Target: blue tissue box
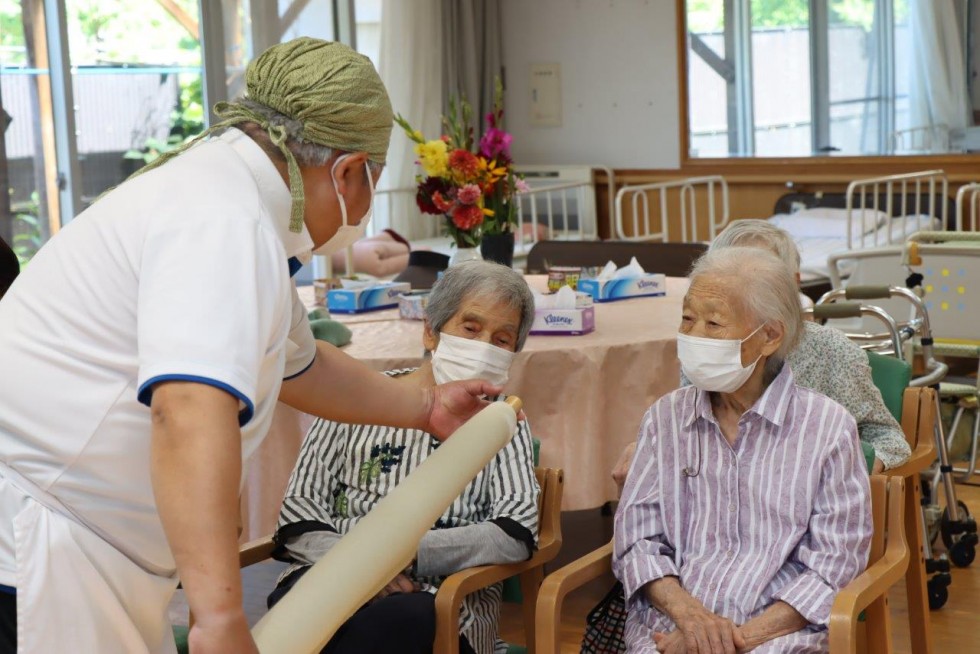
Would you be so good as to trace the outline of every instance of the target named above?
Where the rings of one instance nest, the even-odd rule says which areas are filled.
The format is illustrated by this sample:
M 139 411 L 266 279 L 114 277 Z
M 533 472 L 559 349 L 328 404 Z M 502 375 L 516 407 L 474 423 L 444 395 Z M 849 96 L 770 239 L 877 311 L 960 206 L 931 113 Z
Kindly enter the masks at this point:
M 602 281 L 595 279 L 580 279 L 577 286 L 577 290 L 590 294 L 596 302 L 607 302 L 635 297 L 658 296 L 666 296 L 666 275 L 650 273 L 642 276 Z
M 332 289 L 327 292 L 327 306 L 331 312 L 349 314 L 386 309 L 398 306 L 399 296 L 410 291 L 412 286 L 408 283 L 396 282 L 398 283 L 385 283 L 362 288 L 350 289 Z

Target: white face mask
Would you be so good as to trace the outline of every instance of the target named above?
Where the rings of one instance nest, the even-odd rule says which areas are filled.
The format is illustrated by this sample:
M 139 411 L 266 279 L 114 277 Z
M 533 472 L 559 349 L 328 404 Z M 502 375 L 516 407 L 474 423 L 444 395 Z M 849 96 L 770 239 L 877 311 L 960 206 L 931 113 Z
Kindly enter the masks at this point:
M 730 393 L 739 389 L 752 374 L 761 356 L 748 366 L 743 368 L 741 361 L 741 344 L 757 333 L 764 323 L 743 339 L 715 339 L 686 335 L 681 333 L 677 333 L 677 351 L 683 372 L 693 385 L 704 391 Z
M 437 383 L 442 384 L 454 381 L 473 379 L 480 379 L 502 387 L 507 382 L 509 369 L 514 357 L 515 353 L 482 341 L 454 336 L 441 332 L 439 342 L 432 356 L 432 370 Z
M 331 176 L 338 198 L 342 219 L 342 224 L 333 237 L 318 248 L 314 250 L 314 254 L 328 256 L 344 250 L 364 236 L 373 213 L 374 189 L 373 177 L 369 165 L 365 162 L 366 173 L 371 194 L 371 202 L 367 212 L 358 225 L 348 224 L 348 216 L 345 198 L 340 194 L 334 172 L 337 166 L 342 160 L 352 155 L 343 155 L 337 159 L 331 170 Z

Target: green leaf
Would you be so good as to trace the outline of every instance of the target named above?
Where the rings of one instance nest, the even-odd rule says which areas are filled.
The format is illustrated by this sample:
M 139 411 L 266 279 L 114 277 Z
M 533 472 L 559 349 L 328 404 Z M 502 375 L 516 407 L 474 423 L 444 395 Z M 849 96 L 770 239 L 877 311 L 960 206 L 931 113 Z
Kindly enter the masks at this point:
M 26 224 L 36 228 L 40 226 L 39 220 L 34 216 L 30 214 L 24 213 L 19 213 L 15 215 L 15 220 Z

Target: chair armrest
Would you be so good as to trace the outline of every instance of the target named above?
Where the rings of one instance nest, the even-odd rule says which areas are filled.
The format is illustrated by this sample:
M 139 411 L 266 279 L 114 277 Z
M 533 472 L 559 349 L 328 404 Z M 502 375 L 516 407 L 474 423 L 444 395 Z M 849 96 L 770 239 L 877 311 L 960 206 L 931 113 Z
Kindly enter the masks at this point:
M 247 567 L 265 560 L 270 559 L 275 546 L 271 536 L 267 536 L 249 542 L 241 546 L 239 553 L 239 560 L 241 568 Z
M 441 584 L 435 598 L 436 629 L 437 631 L 434 652 L 458 652 L 458 617 L 462 602 L 467 595 L 516 575 L 533 574 L 533 571 L 554 559 L 562 541 L 558 539 L 538 549 L 530 559 L 520 562 L 472 567 L 450 575 Z M 533 598 L 525 597 L 525 601 L 533 601 Z
M 855 579 L 838 593 L 832 606 L 829 623 L 831 651 L 842 654 L 857 651 L 856 644 L 858 615 L 876 599 L 887 593 L 891 586 L 903 578 L 910 558 L 907 547 L 899 553 L 886 551 L 883 557 Z
M 457 613 L 464 597 L 471 593 L 549 562 L 554 558 L 557 552 L 543 552 L 539 549 L 530 559 L 520 562 L 472 567 L 453 574 L 446 578 L 440 586 L 436 596 L 436 611 L 437 615 L 443 610 L 447 610 L 454 605 Z
M 935 444 L 930 440 L 920 441 L 917 446 L 912 452 L 910 458 L 900 466 L 884 471 L 884 476 L 895 477 L 902 477 L 906 478 L 919 473 L 930 467 L 935 459 Z
M 536 607 L 535 621 L 537 626 L 536 633 L 536 651 L 543 654 L 548 654 L 559 651 L 560 642 L 559 637 L 561 614 L 563 602 L 568 593 L 601 576 L 610 570 L 614 543 L 610 542 L 577 560 L 572 562 L 546 577 L 539 592 Z

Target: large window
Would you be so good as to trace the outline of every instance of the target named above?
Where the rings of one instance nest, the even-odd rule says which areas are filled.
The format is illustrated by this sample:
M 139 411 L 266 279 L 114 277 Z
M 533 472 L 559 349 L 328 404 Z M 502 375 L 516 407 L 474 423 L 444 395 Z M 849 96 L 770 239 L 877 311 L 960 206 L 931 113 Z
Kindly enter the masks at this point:
M 381 0 L 0 0 L 0 183 L 6 192 L 0 199 L 0 237 L 11 244 L 25 264 L 49 237 L 104 192 L 156 157 L 202 131 L 210 121 L 208 106 L 222 99 L 238 97 L 243 92 L 246 63 L 272 44 L 303 35 L 351 43 L 361 40 L 360 50 L 377 62 Z
M 910 4 L 924 0 L 687 0 L 690 156 L 807 156 L 825 154 L 863 155 L 908 152 L 947 152 L 951 127 L 938 119 L 930 120 L 926 110 L 914 119 L 910 107 L 915 59 L 927 60 L 928 55 L 915 50 L 929 45 L 929 38 L 913 38 L 910 28 Z M 963 41 L 948 50 L 961 50 L 964 67 L 970 34 L 962 30 Z M 962 0 L 961 23 L 966 15 L 967 0 Z M 926 4 L 919 14 L 928 16 L 933 8 Z M 954 82 L 966 87 L 966 75 Z M 927 74 L 939 75 L 933 68 Z
M 80 166 L 81 204 L 83 209 L 106 190 L 118 184 L 141 166 L 201 131 L 204 126 L 202 99 L 202 63 L 198 21 L 199 11 L 198 0 L 175 0 L 165 4 L 143 0 L 66 0 L 77 154 Z

